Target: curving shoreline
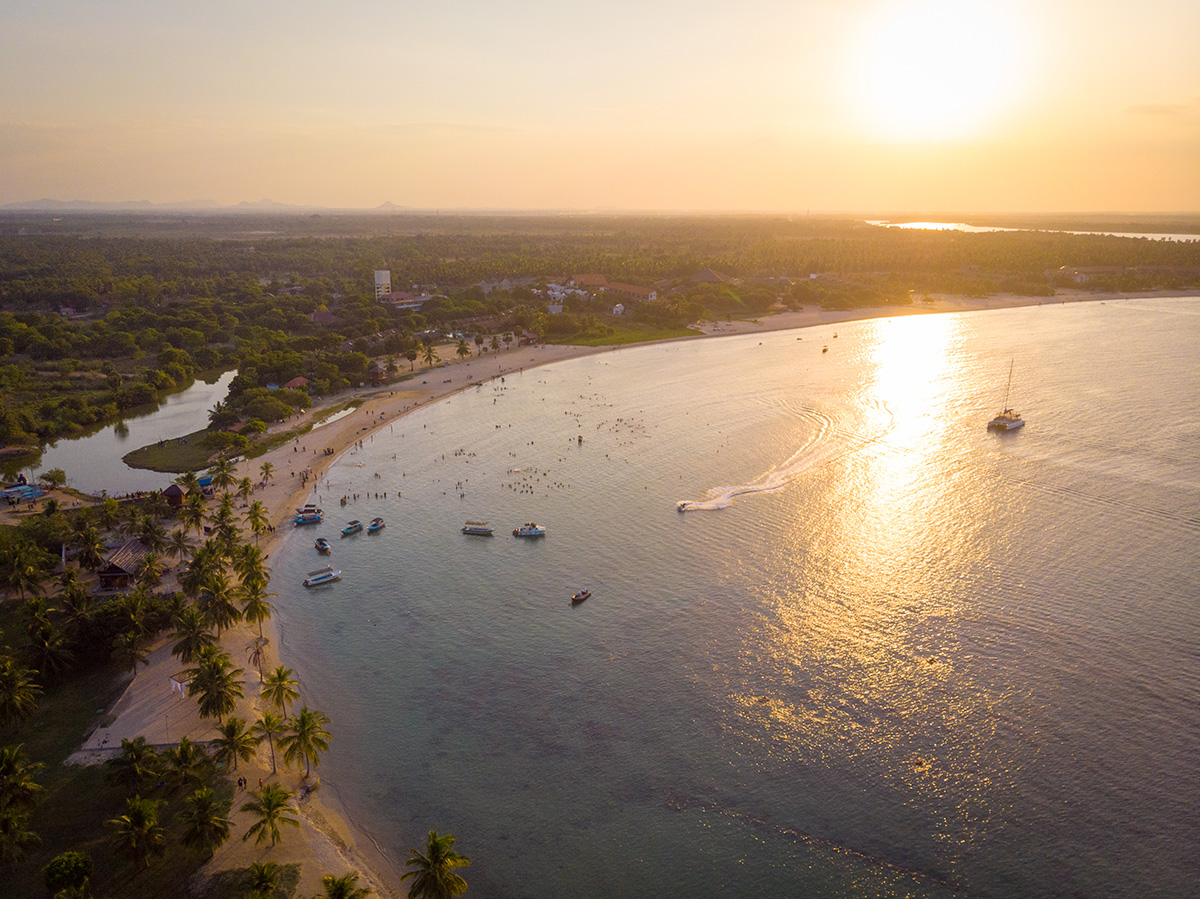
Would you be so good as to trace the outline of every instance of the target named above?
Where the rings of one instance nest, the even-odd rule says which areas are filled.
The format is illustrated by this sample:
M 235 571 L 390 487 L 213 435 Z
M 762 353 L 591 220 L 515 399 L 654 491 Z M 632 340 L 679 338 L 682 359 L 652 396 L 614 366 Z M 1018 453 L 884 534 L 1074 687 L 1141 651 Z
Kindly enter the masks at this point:
M 329 470 L 354 444 L 411 412 L 496 377 L 545 364 L 622 348 L 612 347 L 543 346 L 510 348 L 495 354 L 417 372 L 413 379 L 397 386 L 362 392 L 363 405 L 351 414 L 313 430 L 289 444 L 238 465 L 237 475 L 257 478 L 262 462 L 269 461 L 275 468 L 275 479 L 254 495 L 268 507 L 275 531 L 263 537 L 262 550 L 269 555 L 276 553 L 290 525 L 292 510 L 306 501 Z M 383 896 L 405 894 L 399 879 L 407 847 L 378 847 L 353 817 L 353 797 L 340 798 L 328 783 L 321 793 L 311 793 L 298 804 L 304 820 L 303 834 L 292 835 L 273 850 L 263 851 L 236 838 L 225 845 L 201 872 L 200 877 L 265 859 L 284 864 L 303 864 L 298 896 L 319 892 L 321 875 L 360 871 L 366 884 Z M 138 673 L 113 710 L 117 719 L 91 736 L 81 755 L 97 758 L 125 737 L 144 735 L 153 743 L 177 739 L 185 733 L 195 739 L 210 739 L 214 729 L 191 708 L 192 721 L 185 710 L 195 704 L 166 694 L 165 679 L 180 666 L 170 657 L 168 641 L 162 641 L 152 653 L 150 665 Z M 818 309 L 776 314 L 755 322 L 710 323 L 698 327 L 699 335 L 676 340 L 801 328 L 900 315 L 984 310 L 1029 305 L 1164 296 L 1195 296 L 1194 291 L 1108 295 L 1082 294 L 1053 297 L 934 298 L 933 303 L 833 312 Z M 270 639 L 268 668 L 281 664 L 280 655 L 286 655 L 286 623 L 271 619 L 266 630 Z M 244 623 L 223 635 L 222 646 L 240 665 L 252 632 Z M 258 717 L 259 701 L 255 671 L 247 665 L 246 696 L 235 714 L 248 719 Z M 266 747 L 262 747 L 256 764 L 239 772 L 249 777 L 272 778 Z M 243 797 L 237 796 L 234 805 L 234 836 L 244 833 L 246 822 L 238 811 Z M 299 776 L 282 770 L 273 778 L 293 789 L 299 785 Z M 334 752 L 341 735 L 334 715 L 331 747 Z M 305 412 L 305 420 L 316 420 L 327 406 Z M 297 679 L 301 681 L 303 705 L 304 660 L 298 660 Z M 314 475 L 305 483 L 299 472 L 310 467 Z

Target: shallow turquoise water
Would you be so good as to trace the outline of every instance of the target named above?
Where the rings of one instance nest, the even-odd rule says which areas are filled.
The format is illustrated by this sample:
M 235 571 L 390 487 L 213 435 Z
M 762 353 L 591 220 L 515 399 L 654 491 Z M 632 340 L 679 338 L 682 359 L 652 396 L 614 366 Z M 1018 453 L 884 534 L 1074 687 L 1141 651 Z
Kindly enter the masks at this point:
M 429 828 L 453 832 L 473 863 L 467 876 L 474 896 L 1185 896 L 1200 876 L 1200 704 L 1197 548 L 1200 544 L 1200 300 L 1138 300 L 879 320 L 799 331 L 634 348 L 531 370 L 416 412 L 342 460 L 320 491 L 327 524 L 295 534 L 272 561 L 286 657 L 296 663 L 307 701 L 332 715 L 336 745 L 323 766 L 380 844 L 401 862 Z M 1015 434 L 990 435 L 983 426 L 1000 406 L 1010 358 L 1016 361 L 1012 401 L 1030 424 Z M 331 536 L 342 583 L 306 592 L 298 582 L 318 562 L 311 540 Z M 343 518 L 387 517 L 383 533 L 336 539 Z M 472 539 L 458 533 L 464 519 L 489 519 L 498 536 Z M 514 540 L 510 529 L 531 519 L 548 527 L 544 540 Z M 568 597 L 586 585 L 594 596 L 573 609 Z

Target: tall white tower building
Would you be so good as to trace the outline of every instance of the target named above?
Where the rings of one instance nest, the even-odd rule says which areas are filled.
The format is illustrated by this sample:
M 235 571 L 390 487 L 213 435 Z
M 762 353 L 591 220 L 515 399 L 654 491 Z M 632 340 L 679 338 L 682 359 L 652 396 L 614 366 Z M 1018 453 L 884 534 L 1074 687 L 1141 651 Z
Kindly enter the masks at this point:
M 390 271 L 386 270 L 374 270 L 374 276 L 375 296 L 377 300 L 392 292 L 390 278 Z

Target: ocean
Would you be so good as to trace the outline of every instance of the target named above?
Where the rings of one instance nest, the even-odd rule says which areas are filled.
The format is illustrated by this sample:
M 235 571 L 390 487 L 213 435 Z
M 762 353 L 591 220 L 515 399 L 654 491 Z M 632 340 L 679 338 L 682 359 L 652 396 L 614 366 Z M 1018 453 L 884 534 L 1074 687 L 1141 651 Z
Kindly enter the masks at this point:
M 370 438 L 335 466 L 319 491 L 327 522 L 295 532 L 272 559 L 283 655 L 298 670 L 305 702 L 330 714 L 334 741 L 321 769 L 357 821 L 400 866 L 429 829 L 456 834 L 473 897 L 1191 896 L 1200 873 L 1200 298 L 1065 304 L 893 319 L 630 348 L 527 370 L 419 410 Z M 341 583 L 305 591 L 303 574 L 324 564 L 311 541 L 330 536 Z M 1029 424 L 1005 435 L 984 428 L 1003 403 L 1011 361 L 1011 401 Z M 381 516 L 388 522 L 381 533 L 338 539 L 344 521 Z M 544 539 L 514 539 L 510 530 L 529 520 L 547 527 Z M 462 536 L 465 520 L 489 520 L 496 537 Z M 572 607 L 570 595 L 586 587 L 592 598 Z

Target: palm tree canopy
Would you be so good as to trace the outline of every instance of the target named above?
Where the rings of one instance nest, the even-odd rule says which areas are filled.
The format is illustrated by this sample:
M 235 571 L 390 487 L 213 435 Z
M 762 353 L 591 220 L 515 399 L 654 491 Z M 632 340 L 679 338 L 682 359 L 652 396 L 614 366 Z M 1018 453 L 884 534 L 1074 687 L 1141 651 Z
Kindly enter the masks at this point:
M 434 829 L 428 832 L 426 852 L 422 853 L 412 848 L 406 866 L 414 869 L 403 874 L 401 880 L 413 879 L 409 892 L 411 899 L 450 899 L 463 893 L 467 887 L 466 881 L 453 870 L 457 868 L 469 866 L 470 859 L 453 851 L 455 836 L 448 834 L 439 836 Z
M 163 830 L 158 821 L 159 802 L 135 796 L 126 801 L 126 813 L 107 822 L 114 830 L 113 841 L 118 852 L 136 862 L 142 862 L 148 868 L 151 855 L 161 855 L 166 847 Z
M 0 724 L 7 726 L 29 718 L 36 710 L 38 697 L 43 690 L 33 679 L 34 672 L 20 665 L 13 657 L 0 655 Z
M 24 751 L 22 745 L 0 747 L 0 810 L 13 809 L 28 811 L 34 807 L 44 789 L 33 777 L 44 768 L 43 762 L 31 763 Z
M 219 737 L 214 741 L 215 750 L 214 759 L 236 771 L 239 760 L 248 761 L 254 757 L 258 741 L 252 733 L 247 730 L 243 718 L 231 717 L 229 721 L 218 726 Z
M 294 816 L 288 801 L 294 794 L 277 784 L 269 783 L 259 790 L 250 793 L 250 799 L 242 805 L 241 810 L 257 816 L 258 820 L 252 824 L 242 838 L 244 842 L 254 835 L 256 845 L 270 837 L 272 846 L 276 845 L 281 836 L 280 825 L 284 824 L 299 827 L 301 823 Z
M 310 710 L 306 705 L 293 718 L 289 731 L 280 738 L 280 746 L 288 763 L 303 759 L 306 766 L 305 773 L 307 777 L 313 765 L 319 763 L 320 754 L 327 751 L 330 734 L 326 727 L 329 722 L 329 718 L 317 710 Z
M 337 877 L 326 875 L 321 880 L 325 892 L 315 899 L 364 899 L 372 893 L 370 889 L 357 886 L 358 874 L 353 872 Z
M 299 696 L 297 681 L 293 679 L 294 671 L 281 665 L 267 675 L 263 687 L 262 694 L 287 717 L 287 706 Z
M 232 826 L 232 822 L 228 815 L 231 803 L 221 801 L 211 787 L 201 787 L 195 791 L 185 800 L 186 806 L 177 817 L 186 828 L 181 836 L 181 841 L 184 845 L 207 849 L 211 854 L 228 839 Z

